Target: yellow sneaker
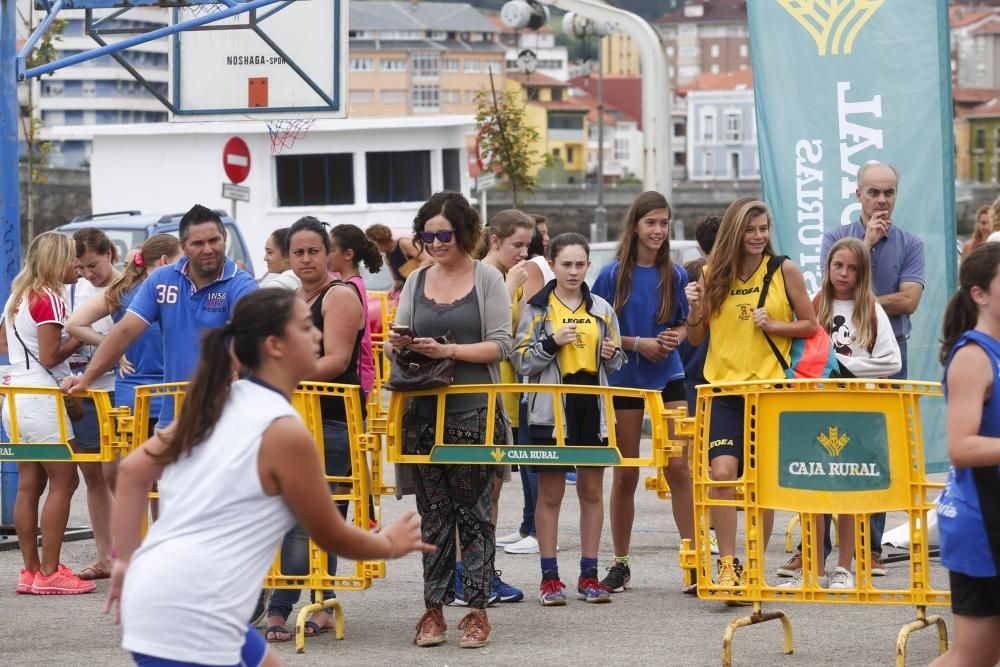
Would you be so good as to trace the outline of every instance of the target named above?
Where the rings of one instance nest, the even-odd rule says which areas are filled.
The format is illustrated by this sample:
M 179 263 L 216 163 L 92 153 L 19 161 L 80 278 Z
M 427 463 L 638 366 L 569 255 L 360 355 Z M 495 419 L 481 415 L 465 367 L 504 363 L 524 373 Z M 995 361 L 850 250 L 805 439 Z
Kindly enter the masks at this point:
M 720 558 L 717 565 L 718 569 L 717 585 L 725 587 L 734 587 L 740 585 L 746 585 L 747 582 L 745 573 L 733 556 L 725 556 Z M 724 603 L 728 606 L 744 606 L 750 603 L 748 603 L 733 599 L 727 599 Z

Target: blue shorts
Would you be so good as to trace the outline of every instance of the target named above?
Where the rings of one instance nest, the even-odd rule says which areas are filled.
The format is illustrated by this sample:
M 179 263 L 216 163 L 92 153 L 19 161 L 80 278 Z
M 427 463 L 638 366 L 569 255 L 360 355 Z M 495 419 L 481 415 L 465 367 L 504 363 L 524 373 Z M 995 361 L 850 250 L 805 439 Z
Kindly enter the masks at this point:
M 709 445 L 708 456 L 709 462 L 720 455 L 733 456 L 739 460 L 739 475 L 742 475 L 744 452 L 744 423 L 745 401 L 743 397 L 737 396 L 721 396 L 713 399 L 711 403 L 711 419 L 709 429 Z
M 267 649 L 267 645 L 263 637 L 255 628 L 248 626 L 241 652 L 240 661 L 230 667 L 259 667 L 263 662 Z M 205 667 L 200 663 L 194 663 L 178 661 L 136 653 L 131 653 L 135 663 L 140 667 Z
M 98 453 L 100 449 L 100 425 L 94 401 L 88 398 L 82 400 L 84 412 L 83 418 L 73 423 L 75 438 L 74 450 L 83 453 Z M 110 395 L 111 404 L 115 405 L 115 397 L 112 391 Z

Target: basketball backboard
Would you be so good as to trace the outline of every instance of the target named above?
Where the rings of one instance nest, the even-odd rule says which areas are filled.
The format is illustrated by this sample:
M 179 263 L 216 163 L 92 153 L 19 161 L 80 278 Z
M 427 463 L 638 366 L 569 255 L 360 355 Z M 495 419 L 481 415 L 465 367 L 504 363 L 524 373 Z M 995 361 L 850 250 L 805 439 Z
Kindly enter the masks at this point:
M 173 107 L 171 121 L 345 117 L 347 108 L 347 87 L 346 68 L 348 37 L 347 0 L 291 0 L 211 22 L 199 27 L 184 30 L 171 36 L 169 94 Z M 172 9 L 175 23 L 182 23 L 227 10 L 223 4 L 196 4 Z

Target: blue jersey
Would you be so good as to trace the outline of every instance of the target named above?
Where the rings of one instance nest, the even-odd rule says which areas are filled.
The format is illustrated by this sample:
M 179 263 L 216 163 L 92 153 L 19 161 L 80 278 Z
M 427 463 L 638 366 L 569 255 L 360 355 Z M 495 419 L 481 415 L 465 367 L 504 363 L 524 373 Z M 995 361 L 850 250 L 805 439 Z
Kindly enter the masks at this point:
M 137 289 L 128 310 L 150 324 L 159 322 L 162 332 L 163 382 L 182 382 L 191 379 L 199 357 L 199 340 L 206 330 L 223 326 L 230 318 L 233 307 L 239 298 L 258 288 L 255 279 L 248 273 L 238 268 L 228 257 L 218 278 L 200 289 L 196 289 L 194 283 L 188 278 L 188 260 L 184 257 L 176 264 L 159 268 Z M 173 401 L 165 401 L 160 414 L 160 426 L 171 423 L 173 416 Z
M 949 468 L 945 491 L 938 501 L 937 511 L 940 533 L 941 561 L 948 569 L 973 577 L 995 577 L 998 573 L 997 565 L 1000 561 L 1000 466 L 993 465 L 973 468 Z M 945 373 L 956 351 L 966 344 L 977 344 L 985 351 L 990 360 L 994 381 L 991 396 L 983 405 L 979 435 L 996 438 L 1000 436 L 1000 342 L 983 333 L 973 330 L 965 333 L 951 350 Z
M 126 356 L 135 369 L 135 372 L 124 376 L 116 375 L 115 394 L 115 403 L 119 406 L 125 406 L 134 411 L 135 386 L 163 383 L 163 344 L 159 322 L 154 322 L 130 345 L 126 352 Z M 110 314 L 115 324 L 122 319 L 141 286 L 137 285 L 131 290 L 121 295 L 121 306 Z M 162 399 L 152 399 L 149 414 L 157 416 L 162 406 Z
M 631 294 L 619 316 L 620 336 L 639 336 L 645 338 L 654 338 L 662 331 L 682 325 L 690 311 L 684 289 L 688 281 L 688 276 L 681 266 L 673 264 L 673 297 L 674 311 L 668 322 L 661 324 L 655 323 L 660 304 L 659 271 L 657 267 L 634 266 Z M 626 350 L 627 361 L 620 370 L 609 375 L 610 386 L 661 390 L 667 383 L 684 377 L 684 368 L 678 352 L 674 351 L 658 363 L 651 363 L 630 349 Z M 617 260 L 603 267 L 591 291 L 613 304 L 619 264 Z

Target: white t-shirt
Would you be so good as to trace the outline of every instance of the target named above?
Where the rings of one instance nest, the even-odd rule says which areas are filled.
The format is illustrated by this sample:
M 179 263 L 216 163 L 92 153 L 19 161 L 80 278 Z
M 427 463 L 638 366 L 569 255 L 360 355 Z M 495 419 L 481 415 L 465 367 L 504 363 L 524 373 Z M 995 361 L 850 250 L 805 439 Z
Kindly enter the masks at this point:
M 301 286 L 301 282 L 291 269 L 279 273 L 267 273 L 257 282 L 260 288 L 276 287 L 287 289 L 292 291 L 296 290 Z
M 68 287 L 66 291 L 66 298 L 70 306 L 70 314 L 93 298 L 103 294 L 106 288 L 102 287 L 96 287 L 86 279 L 80 277 L 76 284 Z M 68 360 L 71 370 L 76 373 L 82 373 L 93 356 L 96 349 L 96 346 L 82 345 Z M 115 369 L 113 368 L 90 384 L 90 389 L 113 391 L 115 387 Z M 105 336 L 114 325 L 114 321 L 109 315 L 92 324 L 92 329 Z
M 886 378 L 898 372 L 901 368 L 901 354 L 888 317 L 881 305 L 876 302 L 875 307 L 877 322 L 876 340 L 871 351 L 857 343 L 857 334 L 853 317 L 854 307 L 854 300 L 834 300 L 832 310 L 832 330 L 830 334 L 839 362 L 858 378 Z
M 536 264 L 541 271 L 543 278 L 543 285 L 546 284 L 555 278 L 554 274 L 547 260 L 542 256 L 537 256 L 528 260 L 528 261 Z
M 987 242 L 1000 242 L 1000 231 L 995 231 L 990 234 L 987 238 Z
M 159 482 L 160 515 L 133 556 L 124 583 L 121 602 L 123 633 L 122 647 L 127 650 L 156 657 L 208 665 L 238 665 L 245 632 L 265 577 L 283 536 L 296 522 L 281 496 L 266 496 L 260 482 L 258 461 L 263 432 L 279 417 L 298 415 L 289 402 L 273 389 L 249 379 L 235 381 L 221 416 L 209 438 L 193 448 L 190 454 L 165 468 Z

